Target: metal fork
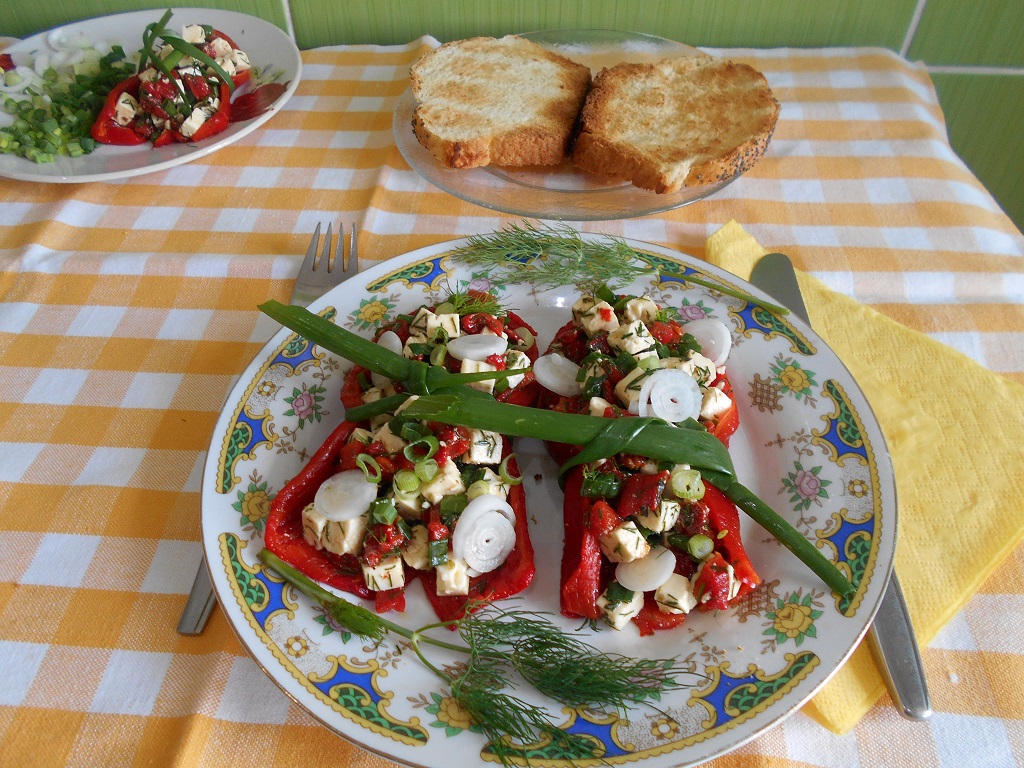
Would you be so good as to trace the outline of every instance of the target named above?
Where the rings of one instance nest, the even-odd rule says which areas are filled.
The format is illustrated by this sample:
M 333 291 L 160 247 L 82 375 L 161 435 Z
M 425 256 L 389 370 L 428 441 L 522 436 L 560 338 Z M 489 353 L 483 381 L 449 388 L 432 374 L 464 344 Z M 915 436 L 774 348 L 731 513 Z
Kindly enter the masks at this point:
M 348 259 L 344 258 L 344 227 L 340 224 L 337 251 L 334 250 L 331 224 L 329 222 L 322 246 L 320 242 L 321 226 L 318 222 L 297 277 L 291 299 L 292 304 L 304 307 L 332 288 L 358 273 L 359 269 L 357 250 L 357 227 L 353 224 L 350 231 Z M 186 635 L 196 635 L 202 632 L 216 602 L 209 569 L 204 555 L 198 569 L 186 603 L 177 626 L 177 632 Z

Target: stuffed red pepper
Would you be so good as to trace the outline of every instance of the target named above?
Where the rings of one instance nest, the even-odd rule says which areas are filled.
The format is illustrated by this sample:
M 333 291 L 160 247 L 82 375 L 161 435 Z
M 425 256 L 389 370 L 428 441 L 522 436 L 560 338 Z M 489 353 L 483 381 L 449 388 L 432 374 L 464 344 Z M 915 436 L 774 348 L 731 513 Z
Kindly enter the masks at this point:
M 689 610 L 722 610 L 755 587 L 760 581 L 743 547 L 736 505 L 687 464 L 663 465 L 641 456 L 621 454 L 571 468 L 563 479 L 565 494 L 563 505 L 564 540 L 561 579 L 561 609 L 565 615 L 603 621 L 619 630 L 632 619 L 644 635 L 681 624 Z M 726 325 L 710 318 L 683 324 L 676 313 L 660 306 L 648 296 L 616 295 L 604 288 L 592 296 L 582 296 L 572 307 L 572 320 L 564 325 L 533 369 L 542 388 L 537 405 L 548 409 L 613 418 L 654 417 L 710 432 L 726 444 L 740 422 L 724 366 L 732 341 Z M 579 451 L 579 446 L 548 442 L 549 453 L 563 465 Z
M 273 500 L 264 541 L 269 550 L 316 580 L 374 601 L 379 612 L 405 609 L 405 586 L 418 577 L 441 620 L 461 618 L 470 603 L 502 599 L 522 591 L 532 582 L 534 567 L 522 482 L 509 438 L 498 433 L 420 421 L 402 415 L 414 395 L 404 398 L 402 385 L 355 365 L 346 374 L 340 398 L 348 410 L 372 403 L 402 403 L 363 421 L 342 423 L 302 470 Z M 501 311 L 489 295 L 471 294 L 403 316 L 379 331 L 374 341 L 387 348 L 454 373 L 478 374 L 472 386 L 507 402 L 531 406 L 539 389 L 529 368 L 537 355 L 534 330 L 514 313 Z

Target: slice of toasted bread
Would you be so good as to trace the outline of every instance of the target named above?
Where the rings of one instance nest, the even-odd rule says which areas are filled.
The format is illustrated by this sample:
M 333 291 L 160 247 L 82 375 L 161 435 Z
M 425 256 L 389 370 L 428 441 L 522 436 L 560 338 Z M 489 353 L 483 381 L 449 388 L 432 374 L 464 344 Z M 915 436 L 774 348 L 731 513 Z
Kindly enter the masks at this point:
M 479 37 L 447 43 L 421 57 L 411 69 L 412 93 L 417 103 L 412 124 L 418 140 L 446 167 L 469 168 L 493 164 L 503 166 L 557 165 L 567 157 L 570 140 L 591 79 L 589 68 L 550 51 L 520 36 L 496 38 Z
M 779 114 L 779 105 L 762 74 L 750 66 L 704 55 L 665 60 L 654 64 L 621 64 L 601 71 L 595 79 L 581 114 L 580 131 L 572 150 L 572 163 L 586 172 L 631 181 L 634 185 L 660 193 L 673 193 L 685 186 L 699 186 L 725 180 L 746 171 L 762 156 L 770 140 Z

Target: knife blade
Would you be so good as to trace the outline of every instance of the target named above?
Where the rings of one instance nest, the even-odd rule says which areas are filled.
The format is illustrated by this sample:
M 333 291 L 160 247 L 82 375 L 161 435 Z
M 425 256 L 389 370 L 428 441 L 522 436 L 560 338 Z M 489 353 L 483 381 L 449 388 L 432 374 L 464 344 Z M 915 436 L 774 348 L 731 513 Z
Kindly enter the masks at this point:
M 881 669 L 887 688 L 900 714 L 909 719 L 919 721 L 927 720 L 932 713 L 923 664 L 906 603 L 894 569 L 868 633 L 869 644 Z M 752 270 L 751 283 L 772 296 L 810 325 L 810 321 L 792 263 L 783 253 L 770 253 L 761 258 Z

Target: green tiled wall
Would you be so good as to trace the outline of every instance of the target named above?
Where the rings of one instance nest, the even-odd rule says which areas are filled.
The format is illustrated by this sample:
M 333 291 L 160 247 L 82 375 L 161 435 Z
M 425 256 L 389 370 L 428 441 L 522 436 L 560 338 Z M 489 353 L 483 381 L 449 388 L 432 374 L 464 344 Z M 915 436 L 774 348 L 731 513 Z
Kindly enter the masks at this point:
M 494 35 L 538 29 L 573 28 L 612 28 L 655 34 L 698 46 L 728 47 L 739 46 L 764 47 L 875 46 L 889 48 L 928 65 L 946 115 L 953 146 L 1004 207 L 1020 229 L 1024 226 L 1024 149 L 1024 0 L 864 0 L 595 0 L 305 0 L 194 0 L 192 4 L 251 13 L 288 30 L 292 24 L 299 48 L 351 43 L 399 44 L 429 33 L 442 41 L 479 34 Z M 61 4 L 27 0 L 0 0 L 0 36 L 24 37 L 68 21 L 129 10 L 167 7 L 156 0 L 62 0 Z

